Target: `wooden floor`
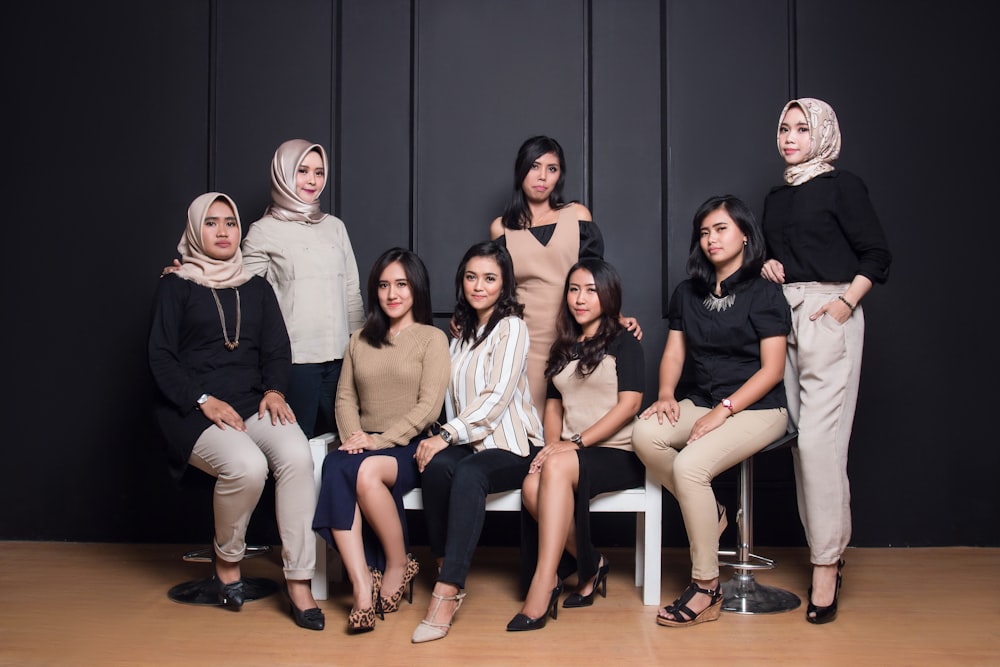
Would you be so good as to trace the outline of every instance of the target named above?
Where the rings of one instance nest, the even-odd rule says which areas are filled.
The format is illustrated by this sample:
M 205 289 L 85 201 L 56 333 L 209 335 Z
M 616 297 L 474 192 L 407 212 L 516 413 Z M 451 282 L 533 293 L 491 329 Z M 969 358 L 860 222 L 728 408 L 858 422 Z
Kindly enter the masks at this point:
M 287 603 L 281 594 L 247 604 L 240 613 L 174 603 L 165 594 L 173 584 L 208 575 L 208 565 L 181 562 L 180 555 L 192 545 L 156 545 L 5 542 L 0 543 L 0 665 L 182 665 L 189 666 L 324 665 L 517 665 L 521 666 L 622 664 L 641 665 L 803 665 L 1000 665 L 1000 549 L 954 548 L 920 549 L 851 549 L 846 555 L 840 617 L 834 624 L 813 627 L 804 621 L 804 608 L 782 614 L 749 616 L 725 613 L 719 621 L 685 629 L 662 628 L 654 624 L 655 607 L 644 607 L 633 584 L 632 550 L 607 550 L 612 564 L 607 600 L 599 597 L 592 608 L 564 610 L 540 632 L 507 634 L 505 623 L 519 610 L 516 594 L 516 548 L 481 548 L 467 586 L 468 597 L 447 639 L 415 646 L 409 640 L 429 600 L 431 560 L 424 549 L 415 553 L 424 565 L 412 605 L 386 617 L 370 635 L 348 636 L 344 627 L 351 596 L 343 584 L 334 585 L 331 599 L 320 603 L 328 617 L 324 633 L 298 629 L 287 616 Z M 804 598 L 810 576 L 804 549 L 758 549 L 779 560 L 778 569 L 757 574 L 760 583 L 786 588 Z M 689 563 L 686 550 L 664 550 L 663 603 L 669 602 L 686 586 Z M 276 556 L 246 561 L 244 574 L 281 579 Z

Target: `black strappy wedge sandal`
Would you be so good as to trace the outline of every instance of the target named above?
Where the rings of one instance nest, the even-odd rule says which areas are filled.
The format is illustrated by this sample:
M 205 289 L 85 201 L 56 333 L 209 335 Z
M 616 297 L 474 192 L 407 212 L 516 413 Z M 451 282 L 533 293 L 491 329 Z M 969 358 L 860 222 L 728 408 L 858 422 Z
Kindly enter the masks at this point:
M 715 589 L 709 590 L 699 587 L 695 582 L 691 582 L 682 595 L 670 605 L 663 609 L 674 618 L 667 618 L 657 614 L 656 620 L 657 624 L 668 627 L 687 627 L 719 619 L 722 603 L 721 583 L 717 585 Z M 698 593 L 710 596 L 711 600 L 709 606 L 696 615 L 687 605 Z

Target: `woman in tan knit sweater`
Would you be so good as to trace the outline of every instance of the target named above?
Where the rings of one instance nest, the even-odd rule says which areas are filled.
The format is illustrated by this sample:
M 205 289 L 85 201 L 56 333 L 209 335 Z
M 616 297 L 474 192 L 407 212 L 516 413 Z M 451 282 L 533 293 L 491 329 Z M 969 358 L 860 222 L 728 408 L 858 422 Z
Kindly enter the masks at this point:
M 353 588 L 354 604 L 348 620 L 351 632 L 364 632 L 374 629 L 376 613 L 397 611 L 408 586 L 412 603 L 412 580 L 418 570 L 417 562 L 407 552 L 407 536 L 402 496 L 417 485 L 417 471 L 413 452 L 427 429 L 440 415 L 450 371 L 449 349 L 445 333 L 433 326 L 428 276 L 424 265 L 417 255 L 400 247 L 387 250 L 375 263 L 368 280 L 368 314 L 364 327 L 352 334 L 346 353 L 336 399 L 336 418 L 342 445 L 328 455 L 323 465 L 322 482 L 313 527 L 339 550 Z M 384 553 L 384 576 L 379 568 L 381 557 L 362 537 L 362 516 L 373 531 Z

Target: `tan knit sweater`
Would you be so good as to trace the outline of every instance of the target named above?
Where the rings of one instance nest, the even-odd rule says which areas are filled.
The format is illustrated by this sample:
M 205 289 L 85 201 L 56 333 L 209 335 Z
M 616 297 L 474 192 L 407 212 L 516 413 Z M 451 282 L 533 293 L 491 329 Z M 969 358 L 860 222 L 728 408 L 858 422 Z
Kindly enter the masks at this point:
M 359 429 L 372 435 L 379 449 L 406 444 L 416 435 L 424 430 L 439 417 L 450 375 L 450 359 L 447 338 L 440 329 L 430 325 L 414 324 L 405 329 L 387 345 L 376 349 L 360 338 L 360 329 L 352 334 L 344 359 L 336 400 L 336 420 L 342 440 Z

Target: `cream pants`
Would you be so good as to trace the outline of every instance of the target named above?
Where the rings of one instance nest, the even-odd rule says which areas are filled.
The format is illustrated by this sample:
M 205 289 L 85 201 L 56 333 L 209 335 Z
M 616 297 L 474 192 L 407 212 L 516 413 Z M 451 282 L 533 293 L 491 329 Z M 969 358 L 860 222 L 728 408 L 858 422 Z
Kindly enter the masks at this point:
M 812 322 L 808 317 L 847 289 L 847 284 L 819 283 L 793 283 L 782 286 L 792 314 L 792 331 L 788 336 L 787 359 L 784 379 L 791 423 L 798 431 L 798 446 L 793 449 L 799 512 L 810 549 L 811 562 L 815 565 L 830 565 L 838 562 L 851 537 L 850 487 L 847 473 L 848 451 L 858 395 L 864 338 L 864 316 L 860 305 L 843 325 L 826 315 Z
M 787 412 L 782 408 L 742 411 L 727 419 L 721 426 L 688 445 L 686 441 L 695 421 L 710 411 L 686 399 L 679 402 L 680 413 L 677 423 L 672 425 L 665 419 L 661 425 L 655 416 L 648 419 L 638 418 L 633 429 L 632 441 L 636 453 L 656 479 L 678 500 L 689 539 L 693 579 L 710 580 L 719 576 L 718 555 L 718 514 L 716 498 L 710 483 L 718 474 L 734 466 L 784 435 L 787 428 Z
M 217 478 L 213 498 L 215 530 L 215 552 L 219 558 L 228 562 L 240 562 L 246 550 L 245 536 L 250 517 L 260 498 L 269 468 L 275 472 L 275 506 L 280 537 L 285 578 L 292 580 L 310 580 L 314 574 L 316 541 L 311 526 L 316 504 L 316 496 L 312 459 L 308 443 L 298 424 L 272 425 L 268 413 L 261 421 L 255 414 L 246 419 L 247 433 L 228 427 L 223 430 L 214 425 L 207 428 L 197 440 L 189 460 L 190 464 Z

